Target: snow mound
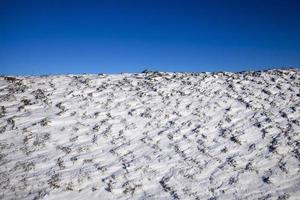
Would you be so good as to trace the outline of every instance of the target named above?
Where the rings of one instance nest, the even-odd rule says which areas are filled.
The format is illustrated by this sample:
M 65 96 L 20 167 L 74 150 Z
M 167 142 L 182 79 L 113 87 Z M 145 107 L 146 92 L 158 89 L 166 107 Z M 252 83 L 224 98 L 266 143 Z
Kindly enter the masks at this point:
M 300 97 L 300 72 L 297 68 L 287 70 L 272 70 L 257 72 L 227 73 L 175 73 L 147 72 L 139 74 L 100 75 L 78 75 L 27 77 L 0 77 L 0 199 L 211 199 L 299 199 L 300 195 Z

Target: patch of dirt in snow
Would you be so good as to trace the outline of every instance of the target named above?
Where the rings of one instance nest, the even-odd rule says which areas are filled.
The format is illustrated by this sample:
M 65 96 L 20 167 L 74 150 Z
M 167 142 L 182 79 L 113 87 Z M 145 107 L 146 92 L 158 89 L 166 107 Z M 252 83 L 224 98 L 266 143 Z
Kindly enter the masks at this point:
M 300 72 L 297 68 L 288 70 L 273 70 L 258 72 L 228 73 L 171 73 L 147 72 L 142 74 L 45 76 L 41 77 L 0 77 L 0 199 L 232 199 L 297 199 L 300 195 L 300 135 L 300 106 Z

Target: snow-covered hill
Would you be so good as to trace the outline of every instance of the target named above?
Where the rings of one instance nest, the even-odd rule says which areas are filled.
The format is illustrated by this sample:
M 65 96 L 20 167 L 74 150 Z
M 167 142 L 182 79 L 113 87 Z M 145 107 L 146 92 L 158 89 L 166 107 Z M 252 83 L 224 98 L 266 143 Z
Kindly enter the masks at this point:
M 300 199 L 300 72 L 297 68 L 288 70 L 272 70 L 260 72 L 226 73 L 168 73 L 150 72 L 137 74 L 104 75 L 79 75 L 28 77 L 0 77 L 0 199 L 175 199 Z

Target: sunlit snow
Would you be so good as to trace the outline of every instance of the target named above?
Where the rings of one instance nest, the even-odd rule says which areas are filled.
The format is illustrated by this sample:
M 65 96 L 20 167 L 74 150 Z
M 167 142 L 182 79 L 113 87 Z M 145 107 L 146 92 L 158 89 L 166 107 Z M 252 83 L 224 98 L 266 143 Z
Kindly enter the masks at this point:
M 72 75 L 29 77 L 0 77 L 0 199 L 148 199 L 300 199 L 300 123 L 300 72 L 297 68 L 288 70 L 272 70 L 260 72 L 226 73 L 168 73 L 152 72 L 133 74 L 108 75 L 104 74 L 90 75 Z

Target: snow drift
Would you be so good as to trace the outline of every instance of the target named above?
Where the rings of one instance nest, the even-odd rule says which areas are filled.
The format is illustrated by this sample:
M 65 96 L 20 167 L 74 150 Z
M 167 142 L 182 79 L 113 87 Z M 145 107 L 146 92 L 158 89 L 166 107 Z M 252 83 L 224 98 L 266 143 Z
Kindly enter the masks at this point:
M 300 123 L 300 81 L 298 69 L 234 73 L 171 73 L 149 72 L 139 74 L 99 75 L 78 75 L 27 77 L 0 77 L 0 199 L 211 199 L 299 199 L 300 195 Z

